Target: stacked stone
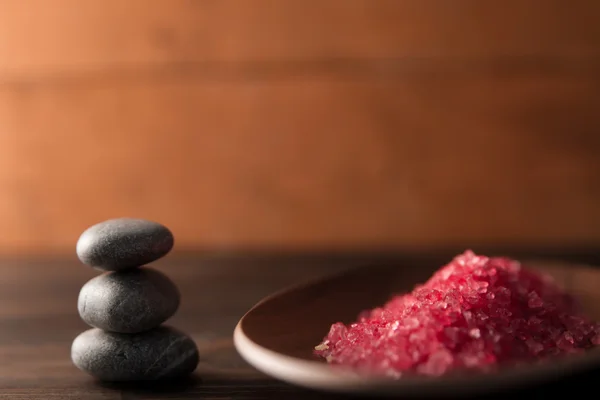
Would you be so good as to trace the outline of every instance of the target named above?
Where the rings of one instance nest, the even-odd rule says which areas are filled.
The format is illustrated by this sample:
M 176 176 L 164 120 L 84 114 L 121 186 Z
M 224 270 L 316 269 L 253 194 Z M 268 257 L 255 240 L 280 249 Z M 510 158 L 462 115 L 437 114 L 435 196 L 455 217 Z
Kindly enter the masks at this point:
M 174 315 L 180 305 L 180 294 L 175 284 L 165 274 L 145 266 L 167 255 L 173 247 L 174 239 L 169 229 L 158 223 L 141 219 L 122 218 L 105 221 L 88 228 L 81 236 L 77 244 L 77 254 L 82 263 L 104 272 L 87 282 L 80 291 L 78 302 L 78 311 L 82 320 L 94 328 L 81 333 L 74 341 L 71 350 L 72 361 L 77 367 L 100 380 L 109 381 L 135 381 L 179 378 L 191 374 L 198 365 L 199 357 L 197 348 L 193 340 L 184 333 L 162 324 Z

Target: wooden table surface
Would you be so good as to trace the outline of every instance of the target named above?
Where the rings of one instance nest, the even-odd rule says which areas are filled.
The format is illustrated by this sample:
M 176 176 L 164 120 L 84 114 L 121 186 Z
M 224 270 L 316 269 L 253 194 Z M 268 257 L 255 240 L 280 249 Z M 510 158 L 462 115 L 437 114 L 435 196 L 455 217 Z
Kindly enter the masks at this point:
M 264 296 L 287 285 L 364 263 L 395 260 L 418 269 L 419 263 L 436 262 L 450 256 L 449 252 L 427 257 L 410 257 L 406 255 L 322 256 L 245 256 L 239 255 L 169 256 L 154 266 L 170 275 L 180 288 L 184 300 L 179 311 L 168 323 L 189 333 L 197 343 L 202 359 L 194 376 L 187 381 L 168 384 L 118 385 L 101 384 L 74 367 L 70 359 L 70 345 L 78 333 L 88 328 L 78 317 L 76 305 L 79 288 L 98 273 L 81 265 L 73 258 L 45 260 L 5 260 L 0 263 L 0 387 L 0 398 L 15 399 L 193 399 L 331 398 L 335 396 L 307 391 L 274 380 L 259 373 L 245 363 L 237 354 L 232 343 L 232 332 L 242 314 Z M 582 252 L 556 253 L 556 257 L 600 265 L 600 251 L 587 250 Z M 556 390 L 556 385 L 592 385 L 594 376 L 588 374 L 575 377 L 567 382 L 557 382 L 545 391 Z M 530 254 L 538 256 L 540 252 L 514 252 L 515 255 Z M 537 395 L 543 389 L 535 388 Z

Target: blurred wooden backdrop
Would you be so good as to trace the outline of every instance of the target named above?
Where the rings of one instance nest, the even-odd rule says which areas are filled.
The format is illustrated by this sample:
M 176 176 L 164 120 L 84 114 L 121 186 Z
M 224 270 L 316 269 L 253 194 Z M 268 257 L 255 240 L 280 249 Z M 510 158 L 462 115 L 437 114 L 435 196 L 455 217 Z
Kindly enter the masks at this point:
M 419 246 L 528 243 L 551 245 L 600 243 L 600 1 L 507 0 L 503 1 L 453 0 L 0 0 L 0 252 L 7 254 L 72 252 L 80 231 L 105 218 L 128 215 L 157 219 L 173 228 L 179 249 L 208 248 L 344 249 Z

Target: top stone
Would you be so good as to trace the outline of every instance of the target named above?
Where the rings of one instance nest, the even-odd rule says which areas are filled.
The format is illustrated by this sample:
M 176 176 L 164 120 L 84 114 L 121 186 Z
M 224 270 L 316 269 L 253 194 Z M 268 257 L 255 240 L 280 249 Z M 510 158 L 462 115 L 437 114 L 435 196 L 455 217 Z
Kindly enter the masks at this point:
M 81 262 L 97 269 L 108 271 L 115 271 L 139 267 L 164 257 L 172 248 L 174 244 L 174 239 L 170 230 L 161 224 L 148 220 L 128 218 L 119 218 L 105 221 L 92 226 L 83 232 L 77 243 L 76 251 Z

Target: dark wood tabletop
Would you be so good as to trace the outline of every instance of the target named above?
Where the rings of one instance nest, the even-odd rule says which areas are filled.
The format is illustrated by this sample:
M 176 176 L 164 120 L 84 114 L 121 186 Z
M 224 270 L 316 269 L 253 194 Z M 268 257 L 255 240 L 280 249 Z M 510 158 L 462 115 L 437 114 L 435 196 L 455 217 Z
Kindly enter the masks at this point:
M 79 264 L 73 256 L 69 258 L 4 260 L 0 262 L 0 398 L 15 399 L 193 399 L 331 398 L 335 396 L 300 389 L 274 380 L 254 370 L 239 357 L 232 343 L 233 330 L 240 317 L 261 298 L 285 286 L 359 265 L 381 262 L 398 262 L 408 268 L 418 268 L 421 263 L 441 262 L 453 253 L 449 251 L 418 256 L 406 254 L 348 255 L 234 255 L 230 254 L 172 255 L 156 263 L 154 267 L 168 274 L 181 290 L 182 304 L 176 315 L 166 323 L 187 332 L 196 342 L 201 354 L 201 363 L 192 377 L 183 381 L 157 384 L 102 384 L 75 368 L 70 359 L 70 346 L 73 339 L 89 327 L 79 319 L 76 304 L 80 287 L 99 272 Z M 566 252 L 516 251 L 515 255 L 546 256 L 600 265 L 600 251 L 592 250 Z M 555 385 L 593 385 L 593 375 L 586 374 Z M 541 388 L 535 388 L 535 393 L 540 394 Z M 593 371 L 597 380 L 599 371 Z

